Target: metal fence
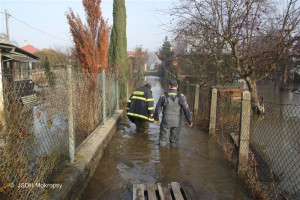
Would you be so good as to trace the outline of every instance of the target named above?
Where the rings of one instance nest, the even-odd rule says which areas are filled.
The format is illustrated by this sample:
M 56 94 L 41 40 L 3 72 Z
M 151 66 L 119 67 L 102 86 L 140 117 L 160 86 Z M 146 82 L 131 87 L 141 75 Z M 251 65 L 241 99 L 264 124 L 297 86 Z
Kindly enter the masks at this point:
M 182 82 L 179 86 L 179 91 L 183 94 L 185 95 L 186 99 L 191 110 L 194 114 L 194 121 L 196 125 L 200 125 L 198 126 L 205 131 L 208 131 L 210 108 L 210 98 L 211 88 L 207 87 L 199 87 L 197 90 L 197 84 L 191 84 Z M 198 102 L 197 104 L 196 106 L 196 102 Z M 197 97 L 196 92 L 198 95 Z
M 50 183 L 57 174 L 60 169 L 67 165 L 69 161 L 74 156 L 81 146 L 80 144 L 90 135 L 97 126 L 103 124 L 106 118 L 113 114 L 118 106 L 118 84 L 113 74 L 108 74 L 104 72 L 100 74 L 83 74 L 82 72 L 70 69 L 57 71 L 53 76 L 50 85 L 49 80 L 44 74 L 36 74 L 31 76 L 29 80 L 21 80 L 15 81 L 12 73 L 6 74 L 1 74 L 3 82 L 3 111 L 1 114 L 0 137 L 0 199 L 33 199 L 37 197 L 42 193 L 44 188 L 38 184 Z M 72 148 L 70 137 L 70 130 L 72 130 L 74 145 Z
M 255 196 L 264 199 L 293 199 L 295 200 L 300 198 L 300 162 L 299 158 L 300 146 L 300 105 L 277 104 L 264 102 L 265 113 L 260 115 L 250 112 L 250 107 L 251 103 L 250 99 L 235 99 L 231 96 L 223 96 L 218 93 L 216 115 L 216 125 L 215 132 L 217 140 L 229 159 L 237 168 L 240 174 L 240 168 L 244 168 L 244 177 Z M 244 108 L 248 105 L 248 110 Z
M 257 175 L 261 176 L 260 181 L 264 182 L 271 194 L 272 199 L 300 199 L 300 119 L 300 105 L 278 104 L 264 102 L 265 114 L 257 116 L 253 115 L 251 119 L 251 127 L 250 144 L 253 149 L 258 152 L 259 156 L 265 161 L 265 165 L 261 166 L 257 163 L 251 168 L 257 168 L 270 167 L 262 172 L 268 176 L 265 177 L 260 174 Z

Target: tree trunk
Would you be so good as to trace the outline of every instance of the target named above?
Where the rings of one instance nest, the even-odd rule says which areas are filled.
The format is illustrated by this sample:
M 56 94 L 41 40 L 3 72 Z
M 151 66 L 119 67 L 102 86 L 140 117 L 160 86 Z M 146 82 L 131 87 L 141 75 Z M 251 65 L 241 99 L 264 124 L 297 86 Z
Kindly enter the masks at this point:
M 252 80 L 250 77 L 246 77 L 245 79 L 247 83 L 249 90 L 249 91 L 251 94 L 251 107 L 254 112 L 258 114 L 264 113 L 264 107 L 262 104 L 261 106 L 262 102 L 260 102 L 258 97 L 257 92 L 256 81 Z
M 285 65 L 282 70 L 284 70 L 282 72 L 283 74 L 281 83 L 280 88 L 280 90 L 282 90 L 286 89 L 287 85 L 288 73 L 288 69 L 287 65 Z

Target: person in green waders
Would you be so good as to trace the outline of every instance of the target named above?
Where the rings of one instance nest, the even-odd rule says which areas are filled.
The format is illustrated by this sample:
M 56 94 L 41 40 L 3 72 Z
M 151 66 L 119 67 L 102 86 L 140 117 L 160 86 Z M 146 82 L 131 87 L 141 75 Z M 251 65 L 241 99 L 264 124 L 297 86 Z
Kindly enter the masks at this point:
M 153 116 L 154 108 L 154 100 L 152 94 L 151 88 L 151 84 L 147 83 L 145 85 L 135 90 L 132 94 L 127 102 L 127 115 L 130 121 L 134 123 L 136 125 L 137 131 L 138 132 L 140 132 L 147 133 L 149 126 L 149 122 L 154 122 Z
M 178 146 L 179 142 L 179 138 L 182 124 L 182 112 L 183 112 L 188 122 L 188 126 L 191 127 L 193 126 L 192 114 L 189 107 L 184 95 L 178 92 L 178 85 L 177 80 L 173 79 L 169 81 L 169 91 L 162 94 L 156 106 L 154 116 L 155 123 L 159 125 L 159 116 L 161 112 L 163 113 L 162 120 L 160 125 L 159 146 L 166 146 L 169 140 L 170 142 L 170 146 Z M 170 130 L 170 135 L 169 133 Z

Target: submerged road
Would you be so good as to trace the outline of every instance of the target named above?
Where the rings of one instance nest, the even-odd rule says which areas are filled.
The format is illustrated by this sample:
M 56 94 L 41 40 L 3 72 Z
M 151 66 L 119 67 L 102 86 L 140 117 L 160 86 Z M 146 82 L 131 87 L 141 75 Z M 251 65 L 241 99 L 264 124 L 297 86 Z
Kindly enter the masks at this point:
M 229 200 L 252 199 L 251 194 L 243 182 L 238 177 L 237 173 L 226 159 L 213 138 L 209 137 L 207 133 L 201 131 L 196 127 L 188 128 L 186 121 L 181 129 L 180 143 L 179 147 L 159 147 L 158 142 L 159 130 L 159 126 L 153 123 L 150 126 L 148 134 L 144 134 L 136 132 L 135 127 L 126 117 L 126 111 L 117 127 L 117 130 L 107 148 L 93 176 L 82 197 L 83 200 L 105 200 L 132 199 L 132 185 L 142 183 L 164 183 L 188 181 L 192 184 L 202 199 L 227 199 Z M 147 82 L 151 83 L 155 104 L 164 90 L 161 82 L 158 77 L 148 77 Z

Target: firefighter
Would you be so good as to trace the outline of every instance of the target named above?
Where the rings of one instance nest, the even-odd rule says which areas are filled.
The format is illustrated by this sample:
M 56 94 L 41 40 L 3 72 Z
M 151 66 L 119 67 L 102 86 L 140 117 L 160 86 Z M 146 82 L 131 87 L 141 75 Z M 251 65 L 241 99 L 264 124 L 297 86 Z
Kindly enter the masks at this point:
M 181 127 L 182 125 L 182 112 L 183 112 L 188 122 L 188 126 L 191 127 L 193 126 L 192 118 L 192 114 L 189 107 L 187 102 L 185 96 L 177 91 L 178 89 L 178 85 L 177 80 L 173 79 L 169 81 L 169 91 L 162 94 L 156 106 L 154 116 L 155 123 L 159 125 L 159 115 L 162 111 L 163 114 L 162 119 L 160 126 L 159 145 L 162 146 L 166 146 L 169 139 L 170 143 L 170 146 L 178 146 Z M 168 132 L 170 128 L 170 135 Z
M 136 124 L 137 132 L 147 132 L 147 131 L 149 127 L 149 122 L 154 122 L 153 116 L 154 108 L 154 100 L 152 94 L 151 88 L 151 84 L 147 83 L 145 85 L 135 90 L 130 97 L 127 103 L 127 115 L 130 121 Z

